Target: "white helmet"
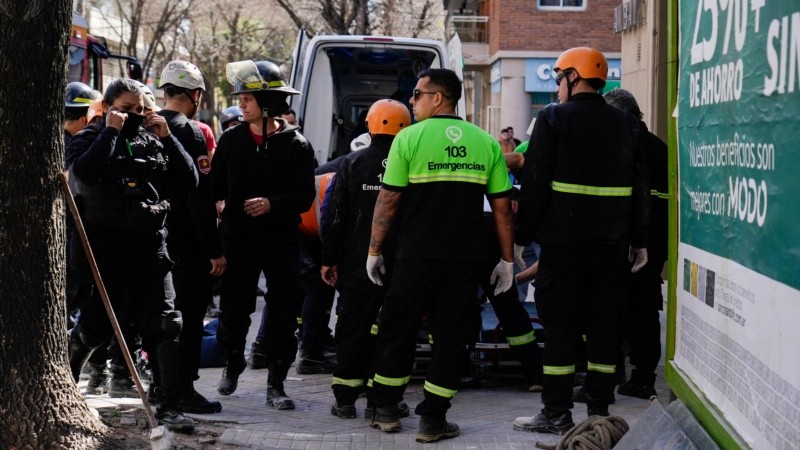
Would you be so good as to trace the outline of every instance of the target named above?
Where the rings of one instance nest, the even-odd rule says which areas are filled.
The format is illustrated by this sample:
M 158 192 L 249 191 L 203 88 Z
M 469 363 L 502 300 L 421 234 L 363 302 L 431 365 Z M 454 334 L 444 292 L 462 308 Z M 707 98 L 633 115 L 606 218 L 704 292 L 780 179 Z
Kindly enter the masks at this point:
M 201 71 L 193 64 L 181 60 L 173 60 L 166 65 L 162 72 L 158 88 L 162 88 L 167 85 L 171 85 L 191 90 L 198 89 L 205 90 L 205 85 Z

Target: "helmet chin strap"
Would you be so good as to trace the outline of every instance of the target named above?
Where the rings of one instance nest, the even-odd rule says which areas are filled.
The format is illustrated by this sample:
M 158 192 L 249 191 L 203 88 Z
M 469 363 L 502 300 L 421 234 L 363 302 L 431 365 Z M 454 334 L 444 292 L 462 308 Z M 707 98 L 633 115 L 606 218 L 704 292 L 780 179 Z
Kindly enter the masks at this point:
M 261 109 L 262 113 L 262 142 L 259 148 L 259 151 L 263 150 L 265 153 L 267 149 L 267 136 L 268 120 L 269 116 L 268 112 L 268 108 L 264 107 Z
M 571 82 L 567 80 L 568 98 L 568 102 L 572 96 L 572 92 L 573 88 L 578 82 L 581 78 L 578 76 L 572 81 Z
M 192 119 L 195 115 L 198 109 L 199 105 L 199 97 L 196 101 L 191 94 L 190 96 L 190 91 L 184 91 L 184 94 L 189 98 L 193 105 L 192 110 L 189 116 L 189 119 Z

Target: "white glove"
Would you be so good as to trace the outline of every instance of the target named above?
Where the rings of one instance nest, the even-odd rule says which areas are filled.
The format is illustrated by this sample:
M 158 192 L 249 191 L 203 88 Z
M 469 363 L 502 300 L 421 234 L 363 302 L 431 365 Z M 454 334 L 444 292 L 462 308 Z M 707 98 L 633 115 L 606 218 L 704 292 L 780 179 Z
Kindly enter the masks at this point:
M 497 295 L 506 291 L 512 287 L 514 278 L 513 268 L 514 264 L 511 262 L 507 262 L 501 259 L 496 266 L 493 271 L 490 278 L 490 284 L 496 284 L 494 295 Z
M 526 247 L 514 244 L 514 262 L 519 266 L 520 270 L 525 270 L 527 266 L 525 261 L 523 257 L 523 253 Z
M 369 254 L 366 262 L 366 266 L 367 274 L 370 280 L 376 285 L 383 286 L 381 275 L 385 275 L 386 271 L 382 254 L 375 255 Z
M 631 273 L 636 273 L 643 267 L 647 264 L 648 260 L 648 253 L 646 248 L 637 248 L 629 247 L 629 261 L 634 263 L 631 269 Z

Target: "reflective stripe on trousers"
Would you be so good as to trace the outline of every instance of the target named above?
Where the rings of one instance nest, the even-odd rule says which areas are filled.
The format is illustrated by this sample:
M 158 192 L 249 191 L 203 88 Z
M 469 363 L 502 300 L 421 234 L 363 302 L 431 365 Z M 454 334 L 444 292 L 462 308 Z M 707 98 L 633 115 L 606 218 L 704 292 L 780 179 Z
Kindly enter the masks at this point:
M 434 384 L 428 381 L 425 381 L 424 386 L 424 390 L 441 397 L 449 398 L 453 398 L 456 394 L 457 390 L 448 389 Z
M 373 378 L 374 382 L 376 382 L 387 386 L 400 387 L 405 385 L 409 383 L 411 377 L 410 375 L 405 377 L 399 378 L 384 377 L 376 373 Z

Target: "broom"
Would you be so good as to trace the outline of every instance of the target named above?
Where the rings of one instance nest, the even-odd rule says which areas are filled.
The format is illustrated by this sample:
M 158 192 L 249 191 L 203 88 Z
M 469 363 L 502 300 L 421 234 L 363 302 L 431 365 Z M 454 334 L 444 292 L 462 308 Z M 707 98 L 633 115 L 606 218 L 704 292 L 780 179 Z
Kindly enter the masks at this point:
M 151 449 L 156 450 L 170 450 L 172 442 L 172 434 L 163 426 L 159 426 L 142 385 L 140 378 L 129 351 L 103 282 L 84 227 L 68 183 L 68 172 L 64 171 L 57 176 L 64 192 L 70 210 L 75 222 L 76 230 L 80 237 L 94 279 L 118 343 L 121 349 L 127 366 L 142 401 L 150 430 Z

